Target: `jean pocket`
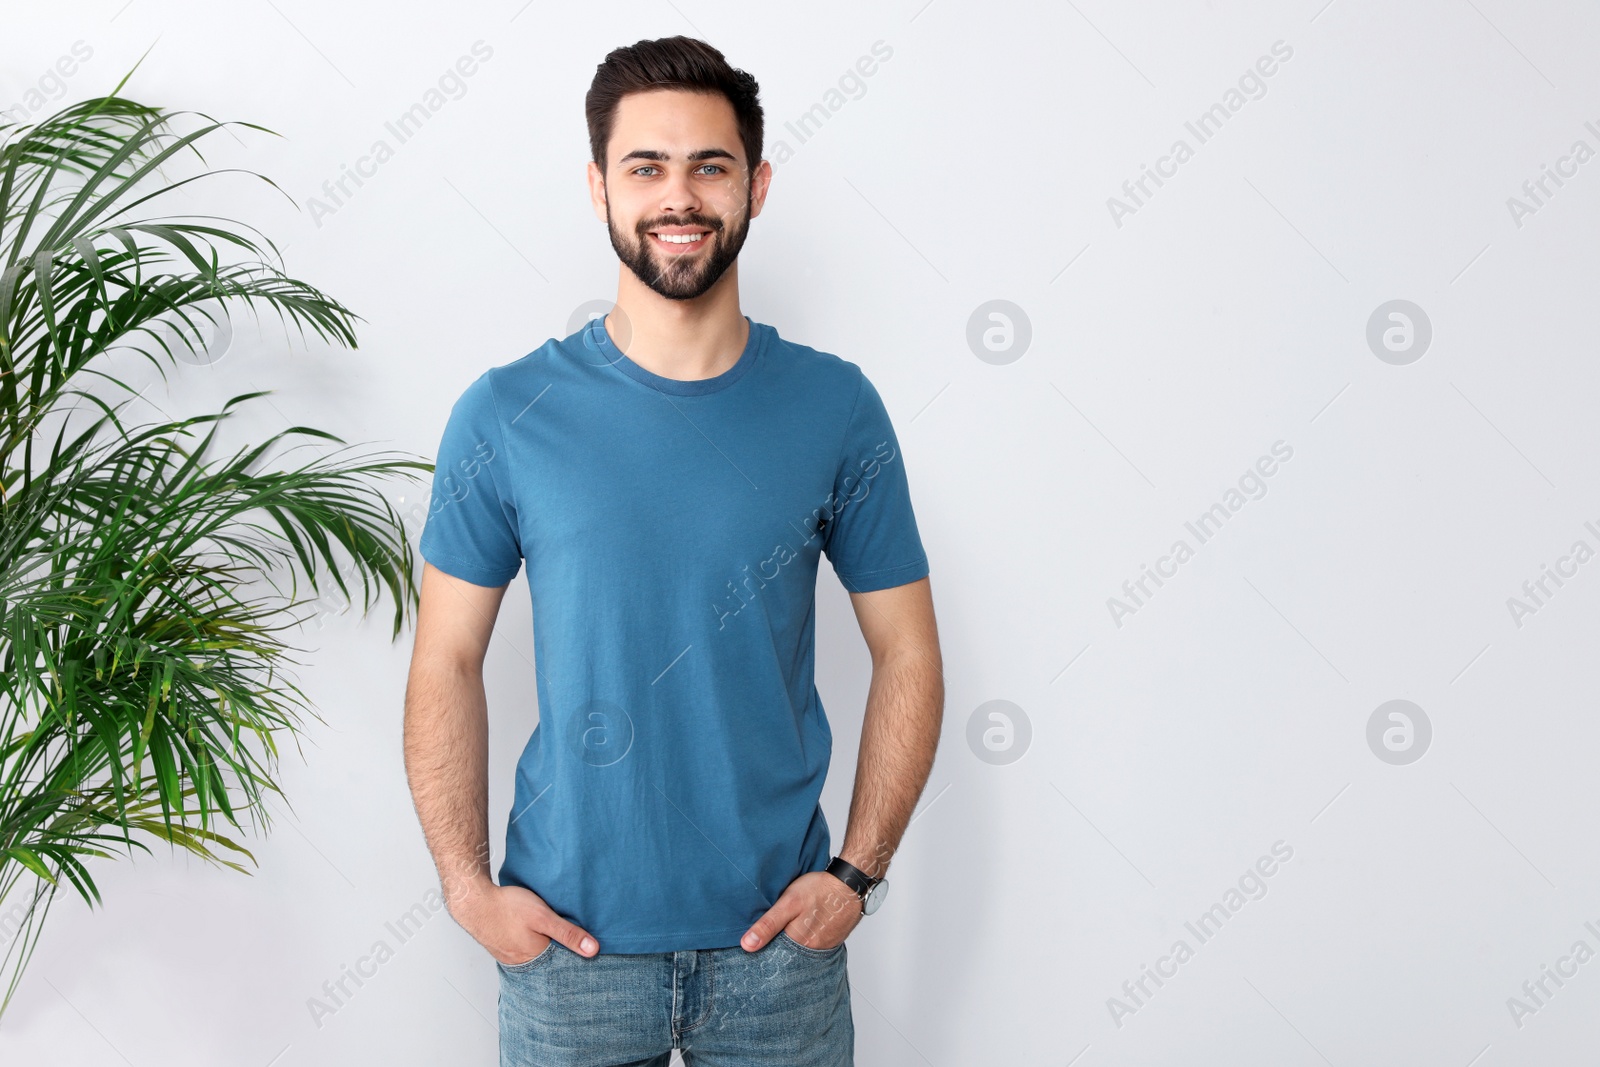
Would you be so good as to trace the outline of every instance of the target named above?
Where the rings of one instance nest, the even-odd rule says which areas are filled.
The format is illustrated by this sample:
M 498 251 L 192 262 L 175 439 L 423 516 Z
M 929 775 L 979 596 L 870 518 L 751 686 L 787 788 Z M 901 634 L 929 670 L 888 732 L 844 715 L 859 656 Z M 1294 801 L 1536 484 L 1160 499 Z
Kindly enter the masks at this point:
M 512 973 L 522 973 L 535 967 L 548 959 L 553 955 L 559 944 L 555 939 L 551 938 L 545 949 L 528 961 L 509 965 L 496 961 L 498 967 L 505 971 Z
M 777 938 L 785 943 L 794 951 L 802 955 L 820 959 L 831 958 L 844 951 L 845 942 L 841 941 L 838 945 L 822 949 L 808 947 L 798 942 L 784 931 L 780 930 Z

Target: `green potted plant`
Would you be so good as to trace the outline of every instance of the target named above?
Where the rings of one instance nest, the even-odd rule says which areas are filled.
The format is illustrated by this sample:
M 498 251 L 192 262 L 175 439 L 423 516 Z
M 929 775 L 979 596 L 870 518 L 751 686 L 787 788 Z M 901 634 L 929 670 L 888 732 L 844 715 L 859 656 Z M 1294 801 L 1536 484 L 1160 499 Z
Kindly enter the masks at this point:
M 278 247 L 252 227 L 209 216 L 149 216 L 167 193 L 211 174 L 198 147 L 227 126 L 261 127 L 150 107 L 119 95 L 127 77 L 107 96 L 74 104 L 34 124 L 0 124 L 0 912 L 8 1006 L 57 892 L 69 886 L 92 905 L 100 900 L 92 864 L 155 839 L 241 871 L 255 859 L 231 834 L 245 817 L 265 828 L 281 739 L 299 736 L 306 713 L 322 721 L 285 669 L 296 661 L 286 635 L 307 621 L 298 611 L 332 585 L 348 597 L 347 577 L 359 576 L 364 613 L 386 594 L 394 601 L 393 640 L 417 607 L 417 579 L 405 525 L 382 491 L 385 478 L 417 479 L 433 465 L 397 452 L 348 455 L 348 445 L 291 468 L 267 455 L 288 438 L 345 443 L 324 431 L 298 425 L 233 454 L 213 455 L 218 426 L 264 392 L 235 395 L 218 412 L 137 424 L 126 416 L 135 391 L 104 368 L 110 349 L 135 350 L 161 368 L 203 351 L 202 320 L 244 308 L 267 308 L 328 342 L 354 348 L 356 316 L 335 299 L 284 273 Z M 190 158 L 201 161 L 194 175 L 167 175 Z

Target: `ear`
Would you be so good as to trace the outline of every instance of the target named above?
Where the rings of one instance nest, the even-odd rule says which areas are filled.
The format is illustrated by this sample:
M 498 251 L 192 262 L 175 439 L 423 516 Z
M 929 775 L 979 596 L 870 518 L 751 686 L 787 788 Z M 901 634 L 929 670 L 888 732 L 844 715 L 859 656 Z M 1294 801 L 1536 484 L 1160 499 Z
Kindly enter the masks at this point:
M 605 222 L 607 215 L 607 197 L 604 174 L 598 165 L 591 161 L 587 164 L 586 177 L 590 193 L 592 209 L 599 220 Z
M 751 206 L 750 215 L 752 219 L 759 215 L 764 205 L 773 175 L 773 171 L 770 162 L 764 159 L 759 162 L 751 176 Z

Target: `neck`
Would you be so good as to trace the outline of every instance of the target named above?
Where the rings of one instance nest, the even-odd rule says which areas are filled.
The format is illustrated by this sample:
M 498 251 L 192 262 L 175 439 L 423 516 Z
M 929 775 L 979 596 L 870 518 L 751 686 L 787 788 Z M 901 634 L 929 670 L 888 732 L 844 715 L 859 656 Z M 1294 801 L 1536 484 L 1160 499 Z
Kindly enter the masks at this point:
M 613 343 L 633 361 L 652 373 L 679 380 L 699 380 L 718 376 L 736 364 L 747 345 L 749 328 L 739 305 L 735 263 L 709 291 L 692 300 L 668 300 L 644 285 L 625 265 L 621 266 L 616 307 L 604 324 Z

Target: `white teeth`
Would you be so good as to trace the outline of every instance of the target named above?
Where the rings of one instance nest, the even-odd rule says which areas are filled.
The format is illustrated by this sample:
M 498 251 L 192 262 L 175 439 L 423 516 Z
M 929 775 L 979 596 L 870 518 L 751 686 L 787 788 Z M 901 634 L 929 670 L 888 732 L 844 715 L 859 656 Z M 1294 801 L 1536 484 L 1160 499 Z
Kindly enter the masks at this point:
M 670 243 L 676 243 L 683 244 L 692 243 L 707 235 L 703 234 L 683 234 L 679 235 L 663 234 L 658 233 L 653 235 L 663 241 Z

